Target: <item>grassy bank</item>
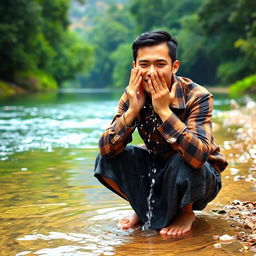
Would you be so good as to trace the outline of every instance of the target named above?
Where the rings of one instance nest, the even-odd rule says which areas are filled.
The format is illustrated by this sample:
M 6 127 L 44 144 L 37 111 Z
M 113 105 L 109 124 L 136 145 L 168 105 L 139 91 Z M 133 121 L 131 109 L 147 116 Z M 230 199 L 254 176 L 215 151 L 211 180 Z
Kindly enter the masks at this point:
M 30 92 L 51 91 L 55 91 L 58 89 L 58 85 L 56 81 L 48 74 L 39 70 L 34 70 L 36 71 L 28 71 L 18 72 L 16 73 L 14 78 L 14 82 L 11 83 L 6 81 L 0 80 L 0 99 L 2 99 L 8 97 L 12 95 L 18 94 L 26 92 Z
M 229 87 L 229 92 L 232 97 L 240 97 L 242 94 L 247 93 L 256 93 L 256 74 L 252 75 L 251 75 L 243 79 L 236 82 Z
M 8 97 L 15 94 L 21 93 L 25 90 L 13 84 L 8 83 L 3 81 L 0 81 L 0 100 L 4 98 Z

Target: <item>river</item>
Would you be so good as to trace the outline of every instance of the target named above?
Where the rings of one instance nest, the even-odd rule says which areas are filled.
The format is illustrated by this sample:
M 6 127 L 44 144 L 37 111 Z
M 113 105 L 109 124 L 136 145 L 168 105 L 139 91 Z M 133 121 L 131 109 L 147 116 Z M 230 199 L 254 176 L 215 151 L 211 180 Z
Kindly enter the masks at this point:
M 28 256 L 32 255 L 45 256 L 135 255 L 193 255 L 197 256 L 226 255 L 253 255 L 252 253 L 243 251 L 240 243 L 236 241 L 228 244 L 222 244 L 220 248 L 216 248 L 213 236 L 227 234 L 234 235 L 234 228 L 230 226 L 227 220 L 213 213 L 214 209 L 229 203 L 234 199 L 247 200 L 255 195 L 251 184 L 243 180 L 234 181 L 229 167 L 223 174 L 223 188 L 215 200 L 210 203 L 204 211 L 196 213 L 197 218 L 190 233 L 178 238 L 164 237 L 157 235 L 150 237 L 144 237 L 140 230 L 122 231 L 116 225 L 118 219 L 131 213 L 131 209 L 125 201 L 101 186 L 93 176 L 94 160 L 97 154 L 97 144 L 99 135 L 108 126 L 115 111 L 120 92 L 78 91 L 64 91 L 57 93 L 24 95 L 10 99 L 0 103 L 0 231 L 1 238 L 0 245 L 0 256 Z M 218 121 L 223 109 L 228 109 L 230 105 L 230 99 L 225 95 L 216 95 L 213 120 L 216 121 L 215 137 L 217 142 L 222 148 L 233 140 L 234 133 L 222 129 Z M 245 162 L 237 167 L 241 175 L 246 174 L 249 164 Z M 141 143 L 137 132 L 134 136 L 134 143 Z

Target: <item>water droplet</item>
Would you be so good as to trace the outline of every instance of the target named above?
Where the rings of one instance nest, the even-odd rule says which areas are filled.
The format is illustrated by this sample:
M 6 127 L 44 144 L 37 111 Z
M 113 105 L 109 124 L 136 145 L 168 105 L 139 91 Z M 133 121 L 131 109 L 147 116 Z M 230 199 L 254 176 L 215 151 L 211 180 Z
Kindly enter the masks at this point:
M 149 229 L 147 230 L 142 230 L 141 236 L 142 235 L 144 237 L 149 237 L 157 235 L 157 231 L 155 230 Z
M 155 183 L 155 179 L 153 177 L 151 181 L 151 182 L 149 195 L 147 199 L 148 209 L 147 214 L 146 212 L 147 220 L 143 226 L 142 229 L 143 231 L 148 230 L 151 225 L 151 221 L 153 214 L 153 207 L 151 205 L 151 200 L 153 193 L 153 187 Z

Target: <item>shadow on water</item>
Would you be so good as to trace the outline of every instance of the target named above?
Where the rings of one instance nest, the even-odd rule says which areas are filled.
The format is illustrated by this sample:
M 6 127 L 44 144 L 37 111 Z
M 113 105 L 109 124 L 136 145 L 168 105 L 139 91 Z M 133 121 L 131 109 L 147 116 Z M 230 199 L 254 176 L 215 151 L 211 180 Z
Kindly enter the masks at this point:
M 221 244 L 219 249 L 213 246 L 219 242 L 214 240 L 213 236 L 226 234 L 233 235 L 235 231 L 226 220 L 212 213 L 212 209 L 228 203 L 235 199 L 245 200 L 254 196 L 251 185 L 242 180 L 235 182 L 226 176 L 232 176 L 229 169 L 223 176 L 223 189 L 214 201 L 210 203 L 203 212 L 197 212 L 197 218 L 191 232 L 181 237 L 168 237 L 157 234 L 146 237 L 140 229 L 124 231 L 119 229 L 116 224 L 119 218 L 130 215 L 132 211 L 127 203 L 101 186 L 93 176 L 94 160 L 97 154 L 97 141 L 99 135 L 109 123 L 116 108 L 116 103 L 121 93 L 100 92 L 72 93 L 63 92 L 58 94 L 23 96 L 21 98 L 2 103 L 0 114 L 0 176 L 0 231 L 1 239 L 0 244 L 1 256 L 21 255 L 60 256 L 121 255 L 202 255 L 253 255 L 239 250 L 243 247 L 236 240 L 229 244 Z M 232 140 L 232 134 L 218 130 L 216 136 L 218 142 L 221 146 L 225 140 Z M 241 175 L 247 171 L 248 164 L 239 165 Z M 138 134 L 134 133 L 134 142 L 139 144 Z M 98 103 L 104 101 L 102 105 Z M 221 98 L 219 103 L 221 107 Z

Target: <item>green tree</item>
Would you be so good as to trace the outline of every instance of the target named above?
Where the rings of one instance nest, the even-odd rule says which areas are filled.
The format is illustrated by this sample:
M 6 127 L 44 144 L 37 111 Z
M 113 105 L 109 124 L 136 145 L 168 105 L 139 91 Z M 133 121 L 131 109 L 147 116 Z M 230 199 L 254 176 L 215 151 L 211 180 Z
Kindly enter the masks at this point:
M 212 57 L 212 53 L 207 50 L 207 38 L 204 34 L 203 29 L 199 21 L 198 13 L 196 13 L 182 17 L 180 21 L 181 23 L 181 29 L 177 33 L 177 38 L 179 42 L 179 48 L 181 64 L 179 74 L 184 75 L 189 77 L 195 81 L 204 85 L 213 85 L 217 83 L 216 74 L 216 60 Z
M 178 74 L 188 76 L 198 82 L 205 84 L 212 84 L 216 82 L 215 73 L 216 75 L 216 61 L 211 58 L 210 54 L 207 50 L 206 38 L 197 13 L 201 5 L 205 1 L 198 1 L 200 0 L 192 1 L 187 0 L 173 1 L 162 0 L 156 1 L 146 1 L 132 0 L 131 8 L 131 12 L 135 18 L 138 25 L 139 33 L 156 29 L 161 29 L 167 31 L 176 37 L 179 43 L 179 58 L 181 61 L 181 66 Z
M 2 64 L 0 67 L 0 78 L 12 81 L 16 70 L 23 70 L 33 68 L 35 68 L 37 64 L 37 56 L 31 53 L 36 50 L 36 39 L 38 35 L 42 21 L 41 16 L 41 7 L 39 3 L 35 1 L 17 0 L 8 0 L 6 1 L 2 1 L 0 5 L 0 34 L 2 35 L 0 38 L 0 57 Z
M 120 44 L 116 50 L 110 56 L 114 66 L 112 74 L 112 79 L 114 86 L 119 87 L 123 87 L 128 86 L 129 79 L 132 66 L 132 61 L 133 61 L 131 45 L 130 43 L 123 43 L 125 44 Z
M 94 86 L 103 87 L 115 85 L 119 86 L 126 85 L 129 77 L 131 61 L 131 43 L 137 35 L 143 32 L 158 29 L 166 30 L 175 36 L 179 42 L 179 58 L 182 64 L 178 74 L 190 77 L 195 81 L 204 85 L 228 84 L 254 73 L 256 68 L 256 2 L 247 0 L 182 0 L 178 1 L 162 0 L 155 1 L 151 0 L 144 1 L 136 0 L 131 0 L 125 5 L 125 0 L 112 0 L 97 2 L 89 0 L 85 12 L 87 16 L 83 18 L 77 7 L 75 11 L 83 23 L 79 30 L 89 43 L 94 44 L 95 56 L 95 65 L 85 82 Z M 45 48 L 48 44 L 42 44 Z M 48 54 L 52 53 L 47 50 Z
M 88 34 L 88 40 L 90 37 L 90 43 L 95 44 L 95 65 L 90 75 L 86 81 L 91 81 L 99 87 L 103 87 L 112 86 L 114 83 L 112 78 L 114 77 L 115 82 L 119 80 L 120 76 L 116 74 L 117 70 L 118 70 L 116 60 L 118 63 L 122 62 L 127 63 L 127 53 L 121 54 L 119 57 L 113 52 L 118 51 L 120 54 L 120 48 L 118 49 L 119 46 L 128 42 L 130 43 L 133 37 L 134 29 L 134 23 L 129 11 L 121 6 L 111 5 L 105 14 L 101 17 L 97 17 L 97 21 L 95 26 L 93 30 Z M 113 71 L 115 74 L 113 76 Z M 120 81 L 118 84 L 120 85 Z
M 33 0 L 29 1 L 23 0 L 6 0 L 0 4 L 0 33 L 6 36 L 0 38 L 0 57 L 4 64 L 0 68 L 0 78 L 4 80 L 20 82 L 19 76 L 22 74 L 22 80 L 27 82 L 26 75 L 31 76 L 31 71 L 38 75 L 44 72 L 55 79 L 60 84 L 67 79 L 73 78 L 75 74 L 86 69 L 89 70 L 92 66 L 93 62 L 92 60 L 93 52 L 91 47 L 76 35 L 68 30 L 68 18 L 69 0 L 57 0 L 53 1 L 47 0 Z
M 201 8 L 199 15 L 199 20 L 204 30 L 205 34 L 208 39 L 206 43 L 208 45 L 207 49 L 209 53 L 212 52 L 212 58 L 215 59 L 217 67 L 217 75 L 223 83 L 230 83 L 248 75 L 255 71 L 255 48 L 255 29 L 256 25 L 255 21 L 256 15 L 255 16 L 256 5 L 256 1 L 239 0 L 235 1 L 229 0 L 208 0 Z
M 232 22 L 236 24 L 236 26 L 241 28 L 244 30 L 243 37 L 240 33 L 240 37 L 236 40 L 235 45 L 235 47 L 240 48 L 243 53 L 245 53 L 247 59 L 248 58 L 250 62 L 249 68 L 250 66 L 250 72 L 255 73 L 256 67 L 256 2 L 254 1 L 239 0 L 238 2 L 238 6 L 233 12 L 231 18 L 230 16 L 231 22 Z
M 181 29 L 181 23 L 180 21 L 183 16 L 190 14 L 196 11 L 199 6 L 201 2 L 200 0 L 196 0 L 192 1 L 188 0 L 173 1 L 165 0 L 160 0 L 156 1 L 152 0 L 144 1 L 136 0 L 132 0 L 130 8 L 132 14 L 135 18 L 137 22 L 138 31 L 139 33 L 151 30 L 154 28 L 163 27 L 169 28 L 174 32 Z
M 80 39 L 78 35 L 71 31 L 68 31 L 59 43 L 57 48 L 55 50 L 55 55 L 50 59 L 43 68 L 45 70 L 55 78 L 60 85 L 63 81 L 73 79 L 77 73 L 82 73 L 86 74 L 92 68 L 94 63 L 93 54 L 93 49 L 87 45 Z

